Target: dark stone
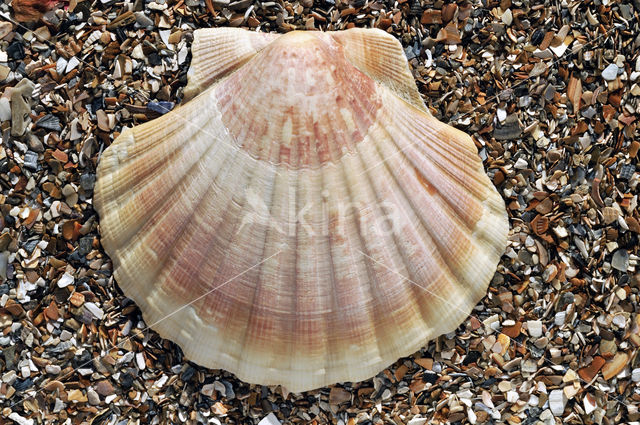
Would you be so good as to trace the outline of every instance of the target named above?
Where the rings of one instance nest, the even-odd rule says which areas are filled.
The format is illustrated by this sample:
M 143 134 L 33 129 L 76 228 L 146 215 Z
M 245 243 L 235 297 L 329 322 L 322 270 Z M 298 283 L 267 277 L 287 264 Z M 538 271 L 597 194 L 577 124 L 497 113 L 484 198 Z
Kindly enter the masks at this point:
M 522 86 L 515 87 L 513 90 L 514 96 L 519 97 L 523 97 L 529 95 L 529 92 L 528 87 L 524 86 L 526 85 L 520 85 Z
M 569 224 L 568 229 L 569 231 L 582 237 L 586 237 L 587 233 L 583 225 L 579 224 L 577 224 L 571 223 L 573 224 Z
M 579 252 L 573 252 L 571 256 L 571 257 L 578 266 L 582 269 L 586 269 L 588 265 L 587 261 L 581 257 L 583 256 L 578 253 Z
M 573 304 L 575 298 L 573 293 L 569 292 L 566 292 L 561 295 L 557 310 L 558 311 L 564 310 L 567 305 Z
M 13 385 L 14 388 L 18 393 L 26 390 L 33 386 L 33 382 L 31 378 L 26 378 L 28 379 L 20 380 L 16 380 Z
M 594 117 L 596 115 L 597 111 L 593 106 L 589 106 L 589 107 L 581 111 L 581 113 L 585 118 L 590 119 Z
M 463 361 L 463 365 L 467 366 L 468 365 L 477 362 L 477 360 L 481 357 L 481 353 L 477 351 L 470 351 L 465 357 Z
M 621 275 L 619 281 L 618 280 L 618 285 L 623 287 L 629 284 L 630 279 L 629 275 L 625 273 Z
M 620 247 L 631 250 L 638 246 L 639 241 L 637 235 L 630 231 L 624 232 L 626 233 L 621 234 L 618 240 Z
M 119 43 L 124 43 L 124 41 L 128 38 L 123 27 L 119 27 L 115 29 L 116 38 Z
M 506 25 L 505 25 L 501 23 L 492 23 L 491 26 L 493 31 L 496 35 L 497 36 L 501 36 L 505 34 L 506 32 Z
M 92 248 L 93 237 L 91 236 L 87 236 L 80 239 L 78 245 L 78 253 L 83 256 L 84 256 L 90 252 Z
M 483 388 L 487 389 L 494 385 L 496 381 L 497 380 L 493 377 L 491 377 L 481 382 L 480 386 Z
M 133 385 L 133 380 L 134 380 L 133 376 L 129 373 L 124 373 L 123 375 L 122 373 L 120 380 L 120 384 L 124 390 L 129 390 Z
M 161 60 L 158 54 L 154 52 L 151 52 L 147 57 L 148 60 L 150 65 L 155 66 L 159 65 L 161 64 Z
M 80 178 L 80 184 L 82 188 L 86 191 L 93 191 L 93 188 L 95 184 L 95 175 L 93 174 L 83 174 Z
M 16 350 L 17 346 L 15 345 L 9 345 L 11 346 L 3 347 L 2 352 L 3 357 L 4 355 L 5 363 L 5 370 L 10 370 L 15 368 L 16 364 L 15 358 L 16 356 Z
M 267 414 L 273 411 L 273 405 L 267 398 L 261 400 L 261 406 L 264 413 Z
M 70 254 L 68 258 L 70 262 L 75 263 L 83 264 L 84 265 L 86 261 L 83 254 L 81 254 L 76 250 Z
M 32 254 L 39 241 L 37 239 L 33 239 L 26 242 L 23 247 L 27 252 L 30 256 Z
M 414 16 L 421 16 L 423 9 L 421 5 L 420 0 L 411 0 L 410 5 L 410 14 Z
M 59 29 L 60 33 L 66 33 L 70 27 L 76 25 L 80 23 L 80 13 L 81 5 L 85 6 L 83 1 L 77 5 L 73 10 L 78 13 L 73 13 L 69 14 L 67 19 L 62 22 Z M 86 16 L 90 16 L 90 13 Z
M 437 68 L 438 67 L 442 68 L 445 70 L 450 69 L 450 66 L 448 62 L 444 60 L 440 59 L 436 59 L 434 62 Z
M 224 397 L 228 400 L 234 399 L 236 397 L 233 388 L 232 384 L 230 382 L 223 380 L 221 381 L 225 387 L 226 397 Z
M 416 57 L 416 55 L 412 46 L 408 46 L 404 49 L 407 60 L 410 60 Z
M 35 152 L 40 153 L 44 152 L 44 148 L 43 144 L 38 137 L 34 134 L 29 134 L 28 139 L 28 143 L 29 149 Z
M 545 348 L 539 348 L 533 345 L 532 345 L 528 348 L 530 348 L 530 352 L 533 358 L 538 359 L 542 357 L 545 353 Z
M 438 375 L 435 373 L 428 371 L 424 373 L 422 378 L 426 383 L 435 384 L 438 378 Z
M 92 418 L 91 423 L 93 425 L 102 425 L 106 424 L 113 413 L 111 409 L 105 409 L 104 411 L 99 413 L 95 416 Z M 155 416 L 150 412 L 147 412 L 150 416 L 151 417 Z
M 149 413 L 148 411 L 149 417 L 151 417 L 155 416 L 156 403 L 152 400 L 152 399 L 148 399 L 146 403 L 149 407 Z
M 551 85 L 548 85 L 544 92 L 544 96 L 547 101 L 549 101 L 553 100 L 554 96 L 555 96 L 556 90 L 554 86 L 550 84 Z
M 536 29 L 532 35 L 531 38 L 531 44 L 537 46 L 539 46 L 542 41 L 544 40 L 544 35 L 545 37 L 544 31 L 541 29 Z
M 213 400 L 209 397 L 205 396 L 200 396 L 200 400 L 196 403 L 196 407 L 201 410 L 209 410 L 213 404 Z
M 615 334 L 609 330 L 603 329 L 601 329 L 600 337 L 604 340 L 608 341 L 612 341 L 615 337 Z
M 177 344 L 173 344 L 172 346 L 173 354 L 173 358 L 176 363 L 182 363 L 184 356 L 182 350 Z
M 4 283 L 2 284 L 0 284 L 0 296 L 4 295 L 9 293 L 9 288 L 8 284 Z
M 89 351 L 85 350 L 81 355 L 76 355 L 72 360 L 72 364 L 75 369 L 86 367 L 87 365 L 91 364 L 92 360 L 92 359 L 91 355 Z
M 105 106 L 103 96 L 97 96 L 92 100 L 91 105 L 91 110 L 94 114 L 100 109 L 104 109 Z
M 182 371 L 181 379 L 186 382 L 190 381 L 193 376 L 194 376 L 195 372 L 195 368 L 194 368 L 189 365 L 188 364 L 183 372 Z
M 55 354 L 59 354 L 64 353 L 71 349 L 73 346 L 73 342 L 71 341 L 63 341 L 54 347 L 48 350 L 46 350 L 50 353 Z
M 290 416 L 291 412 L 292 411 L 290 407 L 284 404 L 280 406 L 280 410 L 283 415 L 285 418 Z
M 585 178 L 586 174 L 584 167 L 580 166 L 575 168 L 574 167 L 570 180 L 571 186 L 574 187 L 580 185 Z
M 619 178 L 623 180 L 630 180 L 633 175 L 635 172 L 635 165 L 631 164 L 626 164 L 621 167 L 619 175 Z
M 147 104 L 147 108 L 152 111 L 160 114 L 164 114 L 170 111 L 174 108 L 175 104 L 173 102 L 167 101 L 152 101 Z
M 8 46 L 6 51 L 8 56 L 12 59 L 18 61 L 16 60 L 21 60 L 25 58 L 24 48 L 21 42 L 17 41 L 14 41 Z
M 523 424 L 530 425 L 534 424 L 535 423 L 539 420 L 540 414 L 542 413 L 542 409 L 541 409 L 537 407 L 532 407 L 534 408 L 528 409 L 526 411 L 526 418 Z
M 18 73 L 24 77 L 26 77 L 27 76 L 26 67 L 25 63 L 21 61 L 22 62 L 17 63 L 17 64 L 14 70 L 17 74 Z
M 12 228 L 15 226 L 16 218 L 10 215 L 6 215 L 4 218 L 5 224 L 7 228 Z M 8 205 L 20 205 L 21 201 L 18 199 L 16 203 L 10 202 L 8 197 L 5 201 L 6 201 Z M 12 200 L 14 199 L 16 198 L 12 198 Z

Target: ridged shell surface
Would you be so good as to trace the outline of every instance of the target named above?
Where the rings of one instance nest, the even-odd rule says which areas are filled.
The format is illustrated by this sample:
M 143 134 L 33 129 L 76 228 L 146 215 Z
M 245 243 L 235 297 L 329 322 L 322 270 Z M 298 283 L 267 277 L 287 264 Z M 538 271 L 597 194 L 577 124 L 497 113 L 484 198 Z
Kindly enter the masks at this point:
M 179 344 L 189 359 L 207 367 L 222 368 L 253 384 L 281 384 L 291 391 L 303 391 L 342 381 L 360 381 L 371 377 L 401 357 L 414 353 L 429 340 L 457 328 L 484 294 L 506 244 L 508 224 L 504 203 L 486 175 L 474 144 L 467 135 L 431 117 L 421 99 L 398 41 L 382 31 L 353 29 L 341 32 L 296 32 L 280 35 L 253 33 L 238 29 L 196 30 L 186 95 L 192 99 L 165 116 L 124 131 L 101 156 L 94 202 L 99 215 L 103 246 L 112 259 L 117 283 L 140 307 L 147 323 L 164 337 Z

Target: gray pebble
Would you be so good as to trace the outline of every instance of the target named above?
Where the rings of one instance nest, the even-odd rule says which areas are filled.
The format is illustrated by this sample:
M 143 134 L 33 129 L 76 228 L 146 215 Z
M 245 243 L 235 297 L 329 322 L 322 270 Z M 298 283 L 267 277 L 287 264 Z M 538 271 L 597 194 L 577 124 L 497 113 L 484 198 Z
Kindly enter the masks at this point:
M 38 154 L 34 152 L 30 151 L 27 151 L 24 157 L 24 166 L 34 171 L 37 170 L 38 166 Z
M 142 12 L 135 12 L 136 23 L 142 27 L 147 27 L 152 26 L 154 25 L 154 21 L 145 14 Z
M 78 245 L 78 250 L 79 254 L 83 256 L 87 254 L 92 250 L 93 236 L 87 236 L 80 239 Z
M 626 249 L 618 249 L 614 254 L 611 263 L 612 267 L 617 270 L 624 272 L 626 272 L 629 266 L 629 255 Z
M 66 329 L 62 331 L 60 335 L 60 340 L 63 341 L 69 341 L 73 335 Z
M 82 188 L 86 191 L 90 191 L 94 189 L 93 188 L 95 183 L 95 175 L 93 174 L 83 174 L 80 178 L 80 184 Z
M 44 147 L 42 141 L 36 135 L 32 134 L 30 134 L 28 138 L 28 143 L 29 149 L 35 152 L 41 153 L 44 152 Z
M 556 90 L 554 86 L 550 84 L 551 85 L 548 85 L 544 92 L 544 96 L 547 101 L 549 101 L 553 100 L 554 96 L 555 96 Z
M 610 81 L 615 80 L 617 77 L 619 70 L 619 68 L 613 63 L 609 65 L 602 71 L 602 76 L 605 80 Z
M 99 396 L 93 388 L 89 387 L 87 390 L 87 396 L 89 404 L 94 405 L 99 405 L 100 403 L 100 398 Z
M 1 122 L 7 121 L 11 119 L 11 109 L 10 102 L 8 98 L 4 97 L 0 98 L 0 121 L 3 121 Z
M 496 127 L 493 134 L 496 140 L 508 140 L 515 139 L 520 137 L 522 133 L 522 129 L 518 123 L 518 119 L 516 115 L 511 115 L 506 118 L 504 125 L 500 127 Z
M 594 117 L 597 112 L 592 106 L 589 106 L 589 107 L 582 111 L 582 114 L 585 118 L 590 119 Z
M 74 345 L 72 342 L 68 341 L 64 342 L 62 342 L 55 347 L 48 351 L 51 353 L 57 354 L 62 353 L 64 353 L 70 350 Z

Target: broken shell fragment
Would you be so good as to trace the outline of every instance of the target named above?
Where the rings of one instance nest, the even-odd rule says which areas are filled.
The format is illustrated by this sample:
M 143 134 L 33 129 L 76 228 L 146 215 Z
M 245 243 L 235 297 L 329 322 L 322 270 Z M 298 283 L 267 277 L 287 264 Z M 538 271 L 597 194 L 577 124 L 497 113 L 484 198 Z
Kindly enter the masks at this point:
M 383 31 L 355 29 L 339 32 L 293 32 L 282 35 L 254 33 L 232 28 L 196 30 L 186 96 L 192 99 L 160 118 L 124 131 L 101 157 L 94 200 L 101 219 L 102 245 L 113 260 L 114 276 L 126 295 L 138 303 L 149 326 L 180 345 L 189 359 L 204 366 L 227 369 L 250 383 L 283 384 L 289 391 L 303 391 L 338 382 L 366 380 L 396 360 L 416 351 L 430 339 L 455 329 L 484 295 L 506 243 L 508 222 L 503 201 L 484 172 L 474 144 L 467 135 L 432 118 L 421 99 L 399 42 Z

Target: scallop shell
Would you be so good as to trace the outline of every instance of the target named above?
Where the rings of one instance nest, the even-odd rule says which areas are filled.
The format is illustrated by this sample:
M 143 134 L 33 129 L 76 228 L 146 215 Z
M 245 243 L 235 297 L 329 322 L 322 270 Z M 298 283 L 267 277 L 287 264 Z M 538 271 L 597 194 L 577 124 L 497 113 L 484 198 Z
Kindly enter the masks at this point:
M 471 137 L 433 118 L 421 99 L 399 42 L 383 31 L 356 29 L 339 32 L 293 32 L 282 35 L 254 33 L 238 29 L 203 29 L 194 32 L 193 59 L 185 94 L 193 99 L 160 118 L 124 131 L 101 157 L 94 201 L 101 220 L 102 243 L 113 262 L 115 278 L 126 295 L 138 303 L 149 326 L 180 345 L 189 359 L 207 367 L 227 369 L 247 382 L 284 385 L 289 391 L 303 391 L 342 381 L 360 381 L 371 377 L 398 359 L 416 351 L 429 340 L 455 329 L 483 296 L 506 244 L 508 224 L 504 203 L 486 175 Z

